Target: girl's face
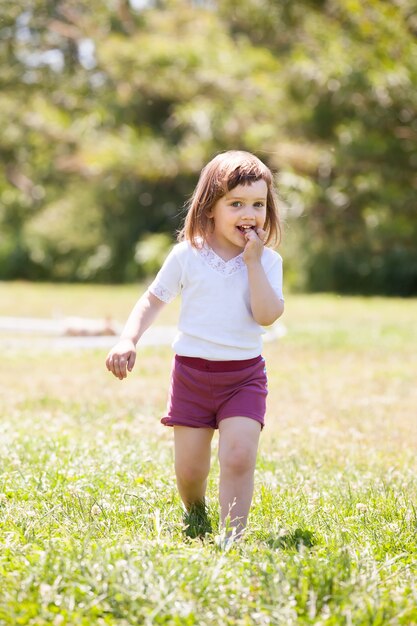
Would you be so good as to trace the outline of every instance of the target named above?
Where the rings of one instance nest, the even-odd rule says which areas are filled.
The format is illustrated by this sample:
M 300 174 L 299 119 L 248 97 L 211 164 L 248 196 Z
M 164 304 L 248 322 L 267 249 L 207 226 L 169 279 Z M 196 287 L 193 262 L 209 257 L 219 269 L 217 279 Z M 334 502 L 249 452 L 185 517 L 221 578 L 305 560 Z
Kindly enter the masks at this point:
M 237 186 L 219 199 L 215 204 L 209 215 L 214 221 L 214 229 L 208 237 L 209 245 L 218 247 L 227 254 L 240 254 L 246 246 L 245 230 L 249 228 L 258 229 L 263 228 L 266 218 L 267 196 L 267 183 L 261 179 L 250 184 Z

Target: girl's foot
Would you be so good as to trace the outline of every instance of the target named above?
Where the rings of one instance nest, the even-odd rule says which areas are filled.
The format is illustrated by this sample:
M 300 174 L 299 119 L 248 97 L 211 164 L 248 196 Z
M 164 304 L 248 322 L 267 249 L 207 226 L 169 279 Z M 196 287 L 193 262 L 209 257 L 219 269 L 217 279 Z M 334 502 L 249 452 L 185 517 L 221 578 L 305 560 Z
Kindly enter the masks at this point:
M 184 527 L 184 532 L 187 537 L 192 538 L 203 537 L 207 534 L 212 534 L 212 528 L 210 520 L 207 513 L 207 508 L 204 502 L 193 504 L 189 510 L 185 512 L 183 519 Z

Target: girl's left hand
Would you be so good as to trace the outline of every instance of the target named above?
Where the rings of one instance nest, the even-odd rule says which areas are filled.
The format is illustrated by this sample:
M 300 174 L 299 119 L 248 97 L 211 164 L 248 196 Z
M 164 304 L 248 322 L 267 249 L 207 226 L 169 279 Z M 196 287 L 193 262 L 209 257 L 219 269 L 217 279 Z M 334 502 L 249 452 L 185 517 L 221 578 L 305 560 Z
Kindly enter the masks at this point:
M 245 235 L 247 242 L 242 255 L 243 259 L 246 264 L 254 262 L 259 262 L 261 259 L 264 247 L 264 243 L 266 236 L 266 232 L 260 228 L 255 231 L 254 229 L 250 229 Z

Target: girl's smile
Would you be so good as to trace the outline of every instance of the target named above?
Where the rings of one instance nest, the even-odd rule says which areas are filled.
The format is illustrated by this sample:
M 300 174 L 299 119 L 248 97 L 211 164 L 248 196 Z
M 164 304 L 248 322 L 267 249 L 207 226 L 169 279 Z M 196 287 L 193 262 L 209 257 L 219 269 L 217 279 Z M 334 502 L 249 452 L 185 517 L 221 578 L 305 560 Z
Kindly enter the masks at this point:
M 246 233 L 248 230 L 256 228 L 252 225 L 253 226 L 245 225 L 240 225 L 236 227 L 243 233 Z

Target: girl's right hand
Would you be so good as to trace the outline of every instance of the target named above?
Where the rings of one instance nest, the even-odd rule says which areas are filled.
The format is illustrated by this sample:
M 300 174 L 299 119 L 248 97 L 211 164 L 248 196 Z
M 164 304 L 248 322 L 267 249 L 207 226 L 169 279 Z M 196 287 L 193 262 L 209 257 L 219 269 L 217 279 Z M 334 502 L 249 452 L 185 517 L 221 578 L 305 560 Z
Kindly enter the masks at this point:
M 120 339 L 116 345 L 109 352 L 106 359 L 106 367 L 113 375 L 121 380 L 127 377 L 127 371 L 131 372 L 134 366 L 136 358 L 136 348 L 134 342 L 129 339 Z

